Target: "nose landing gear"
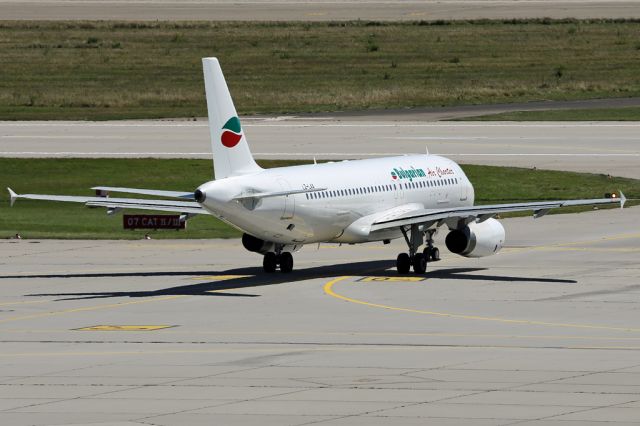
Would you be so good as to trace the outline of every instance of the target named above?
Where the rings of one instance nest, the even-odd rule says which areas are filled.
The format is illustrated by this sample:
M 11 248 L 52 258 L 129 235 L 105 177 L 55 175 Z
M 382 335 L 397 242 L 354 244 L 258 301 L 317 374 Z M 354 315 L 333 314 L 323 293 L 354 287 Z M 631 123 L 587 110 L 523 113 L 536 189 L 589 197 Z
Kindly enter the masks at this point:
M 400 274 L 407 274 L 412 266 L 415 274 L 425 274 L 428 261 L 440 261 L 439 249 L 433 246 L 433 236 L 436 230 L 420 231 L 418 225 L 411 225 L 409 236 L 405 227 L 400 228 L 409 248 L 409 253 L 400 253 L 397 258 L 396 263 L 397 272 Z M 420 253 L 419 248 L 423 243 L 424 234 L 427 236 L 427 247 Z
M 268 252 L 264 255 L 263 262 L 263 268 L 264 272 L 269 273 L 274 273 L 279 266 L 281 272 L 286 273 L 292 272 L 294 263 L 293 257 L 291 253 L 282 251 L 282 246 L 276 246 L 276 252 Z

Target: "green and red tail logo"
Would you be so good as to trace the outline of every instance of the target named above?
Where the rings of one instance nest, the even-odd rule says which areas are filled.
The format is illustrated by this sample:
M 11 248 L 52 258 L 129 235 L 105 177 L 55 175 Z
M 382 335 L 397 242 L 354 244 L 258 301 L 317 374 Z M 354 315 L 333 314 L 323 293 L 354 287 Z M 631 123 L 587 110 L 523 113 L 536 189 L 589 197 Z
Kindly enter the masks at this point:
M 238 144 L 242 137 L 242 131 L 240 122 L 238 117 L 234 116 L 227 121 L 222 128 L 223 132 L 221 136 L 221 142 L 225 147 L 229 148 L 233 148 Z

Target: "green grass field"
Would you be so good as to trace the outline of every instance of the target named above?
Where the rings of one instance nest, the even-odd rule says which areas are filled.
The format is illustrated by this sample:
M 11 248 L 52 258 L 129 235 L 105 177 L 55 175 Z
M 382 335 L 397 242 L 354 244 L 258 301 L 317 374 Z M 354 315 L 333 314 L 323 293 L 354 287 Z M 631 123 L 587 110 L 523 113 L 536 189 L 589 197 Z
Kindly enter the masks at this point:
M 589 109 L 554 110 L 536 111 L 522 111 L 494 114 L 460 119 L 455 121 L 640 121 L 640 107 L 627 107 L 623 108 Z
M 37 119 L 112 119 L 205 116 L 205 104 L 200 57 L 219 56 L 240 114 L 327 111 L 508 102 L 552 99 L 556 100 L 640 96 L 640 25 L 638 21 L 590 21 L 541 19 L 524 21 L 398 22 L 291 22 L 68 22 L 0 21 L 0 120 Z
M 212 177 L 212 162 L 208 160 L 112 159 L 14 159 L 0 158 L 0 188 L 10 187 L 20 193 L 91 195 L 90 187 L 100 185 L 191 191 Z M 478 204 L 550 199 L 581 198 L 595 198 L 620 189 L 630 198 L 640 198 L 640 180 L 617 178 L 610 179 L 603 175 L 466 165 L 464 169 L 476 188 L 476 199 Z M 8 238 L 18 232 L 25 238 L 122 239 L 139 239 L 146 231 L 126 231 L 122 229 L 122 214 L 108 217 L 104 208 L 89 209 L 80 204 L 25 200 L 18 200 L 13 208 L 9 207 L 8 193 L 3 190 L 0 194 L 0 238 Z M 189 220 L 187 231 L 152 231 L 153 238 L 196 238 L 237 237 L 239 233 L 216 219 L 206 216 L 199 216 Z M 274 167 L 303 163 L 291 161 L 260 161 L 263 167 Z

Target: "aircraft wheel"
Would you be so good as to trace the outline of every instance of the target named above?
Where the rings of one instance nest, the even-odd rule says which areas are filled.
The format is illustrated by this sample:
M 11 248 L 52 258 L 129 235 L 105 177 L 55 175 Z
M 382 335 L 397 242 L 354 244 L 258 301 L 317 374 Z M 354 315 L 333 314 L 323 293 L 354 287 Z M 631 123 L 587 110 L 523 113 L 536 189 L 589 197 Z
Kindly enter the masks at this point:
M 292 254 L 289 252 L 283 252 L 280 256 L 280 271 L 284 273 L 290 273 L 293 269 L 293 267 L 294 263 Z
M 410 258 L 408 254 L 406 253 L 400 253 L 397 257 L 396 264 L 397 272 L 400 274 L 406 274 L 409 272 L 411 264 Z
M 272 273 L 276 271 L 277 265 L 277 258 L 275 253 L 273 252 L 269 252 L 264 255 L 263 262 L 263 268 L 264 272 L 268 273 Z
M 413 266 L 413 269 L 416 274 L 423 274 L 426 272 L 427 262 L 427 256 L 421 253 L 417 253 L 413 258 L 412 262 Z
M 434 247 L 431 252 L 431 260 L 434 261 L 439 261 L 440 259 L 440 253 L 438 248 L 436 247 Z
M 426 247 L 423 252 L 423 253 L 427 258 L 427 260 L 435 261 L 439 261 L 440 260 L 440 256 L 439 249 L 436 247 Z

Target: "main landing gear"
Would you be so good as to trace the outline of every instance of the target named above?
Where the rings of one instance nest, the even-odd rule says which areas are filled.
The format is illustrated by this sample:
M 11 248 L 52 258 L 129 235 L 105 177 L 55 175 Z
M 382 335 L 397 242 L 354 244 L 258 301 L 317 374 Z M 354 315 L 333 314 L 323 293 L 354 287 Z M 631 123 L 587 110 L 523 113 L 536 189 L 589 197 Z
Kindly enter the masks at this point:
M 279 266 L 281 272 L 286 273 L 290 273 L 293 269 L 294 262 L 292 254 L 289 252 L 282 252 L 282 246 L 277 245 L 276 248 L 276 252 L 268 252 L 264 255 L 263 262 L 263 268 L 264 272 L 270 273 L 274 273 Z
M 412 225 L 409 229 L 410 235 L 405 227 L 400 228 L 409 248 L 409 253 L 400 253 L 397 258 L 396 263 L 396 267 L 399 274 L 408 274 L 412 266 L 415 274 L 425 274 L 428 261 L 440 261 L 439 249 L 433 246 L 433 236 L 436 230 L 429 230 L 425 232 L 419 230 L 418 225 Z M 427 245 L 421 253 L 419 249 L 423 243 L 424 235 L 427 235 Z

